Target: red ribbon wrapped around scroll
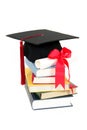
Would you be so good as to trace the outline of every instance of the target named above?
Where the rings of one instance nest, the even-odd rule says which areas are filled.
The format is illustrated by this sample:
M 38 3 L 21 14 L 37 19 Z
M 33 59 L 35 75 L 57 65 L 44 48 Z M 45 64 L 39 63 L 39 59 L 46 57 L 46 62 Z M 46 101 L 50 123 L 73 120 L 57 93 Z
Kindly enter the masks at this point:
M 60 83 L 63 87 L 64 89 L 65 87 L 65 65 L 66 65 L 68 69 L 69 81 L 70 79 L 69 64 L 67 60 L 66 59 L 66 58 L 70 58 L 71 56 L 71 50 L 70 50 L 66 48 L 64 46 L 60 52 L 58 49 L 55 49 L 53 50 L 49 53 L 48 58 L 55 59 L 57 59 L 56 67 L 55 78 L 55 87 L 59 87 L 58 86 Z

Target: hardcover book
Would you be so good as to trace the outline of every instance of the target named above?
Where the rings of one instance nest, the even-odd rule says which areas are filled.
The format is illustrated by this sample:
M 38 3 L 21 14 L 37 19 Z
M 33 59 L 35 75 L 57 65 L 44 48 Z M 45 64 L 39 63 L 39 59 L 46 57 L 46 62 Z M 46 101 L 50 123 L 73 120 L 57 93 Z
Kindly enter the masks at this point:
M 33 83 L 45 83 L 43 84 L 50 83 L 55 83 L 55 77 L 54 76 L 44 77 L 39 77 L 33 76 Z
M 50 98 L 59 97 L 71 95 L 73 95 L 77 93 L 76 88 L 73 89 L 73 94 L 71 90 L 58 91 L 54 92 L 44 92 L 36 93 L 39 97 L 41 99 L 46 99 Z
M 26 83 L 25 87 L 28 97 L 29 97 L 32 109 L 36 110 L 41 109 L 57 108 L 68 107 L 72 107 L 73 106 L 71 102 L 71 101 L 73 97 L 72 95 L 59 98 L 60 97 L 49 99 L 45 99 L 41 100 L 35 93 L 30 93 L 28 87 Z
M 25 57 L 25 62 L 26 64 L 31 70 L 34 74 L 34 75 L 38 77 L 42 77 L 45 76 L 43 77 L 48 76 L 54 76 L 55 74 L 55 67 L 53 65 L 51 68 L 51 66 L 48 68 L 44 69 L 40 69 L 36 68 L 35 64 L 30 61 L 26 58 Z
M 33 93 L 36 92 L 40 92 L 53 91 L 60 91 L 64 90 L 64 89 L 61 84 L 57 86 L 59 87 L 55 88 L 55 84 L 37 84 L 39 83 L 35 84 L 33 83 L 32 80 L 32 73 L 31 69 L 27 68 L 25 70 L 26 81 L 28 85 L 29 89 L 29 91 Z M 67 79 L 65 79 L 65 90 L 70 90 L 69 86 L 70 84 L 69 80 L 68 82 Z

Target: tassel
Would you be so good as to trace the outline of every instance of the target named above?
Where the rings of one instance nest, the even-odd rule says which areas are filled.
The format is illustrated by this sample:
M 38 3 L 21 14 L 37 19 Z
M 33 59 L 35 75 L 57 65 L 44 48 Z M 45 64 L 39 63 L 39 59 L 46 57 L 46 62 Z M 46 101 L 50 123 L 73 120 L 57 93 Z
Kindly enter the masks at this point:
M 23 45 L 23 41 L 21 39 L 20 44 L 20 63 L 21 75 L 21 85 L 24 85 L 25 83 L 25 71 L 24 58 L 24 52 Z
M 44 35 L 42 34 L 36 34 L 34 35 L 28 36 L 21 39 L 20 42 L 20 61 L 21 75 L 21 85 L 24 85 L 25 83 L 25 69 L 24 58 L 24 54 L 23 41 L 27 40 L 28 39 L 37 37 L 42 36 Z

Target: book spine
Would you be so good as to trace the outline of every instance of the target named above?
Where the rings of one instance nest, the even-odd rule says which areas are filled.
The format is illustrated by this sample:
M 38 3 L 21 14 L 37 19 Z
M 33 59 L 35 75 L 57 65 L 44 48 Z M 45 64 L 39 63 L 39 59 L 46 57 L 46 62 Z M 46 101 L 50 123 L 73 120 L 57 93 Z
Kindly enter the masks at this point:
M 33 79 L 33 83 L 46 83 L 44 84 L 49 83 L 55 83 L 55 77 L 43 77 L 45 78 L 41 77 L 43 78 L 35 77 Z
M 36 88 L 36 86 L 29 86 L 29 90 L 31 93 L 38 92 L 43 92 L 56 91 L 64 91 L 63 87 L 61 86 L 63 85 L 58 85 L 58 87 L 56 89 L 54 84 L 49 84 L 51 85 L 39 86 L 39 84 Z M 65 86 L 65 90 L 71 90 L 69 88 L 69 84 L 66 84 Z
M 38 77 L 51 76 L 55 76 L 55 68 L 51 68 L 47 69 L 41 69 L 37 70 L 36 75 Z
M 26 64 L 31 70 L 34 74 L 35 75 L 36 75 L 36 71 L 39 70 L 35 67 L 34 63 L 33 63 L 26 58 L 25 57 L 25 62 Z
M 58 97 L 70 95 L 72 95 L 72 91 L 71 90 L 67 90 L 65 91 L 53 92 L 40 93 L 39 92 L 40 97 L 39 95 L 40 99 L 45 99 L 49 98 Z M 75 88 L 73 94 L 76 94 L 76 90 Z

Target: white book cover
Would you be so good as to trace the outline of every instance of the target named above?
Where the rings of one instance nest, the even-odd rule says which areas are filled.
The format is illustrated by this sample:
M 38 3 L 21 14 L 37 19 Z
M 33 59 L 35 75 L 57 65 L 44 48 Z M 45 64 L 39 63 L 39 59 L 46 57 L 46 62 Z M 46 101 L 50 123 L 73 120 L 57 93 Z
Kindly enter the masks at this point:
M 37 70 L 36 75 L 38 77 L 53 76 L 55 76 L 55 68 L 49 68 L 45 69 L 41 69 Z
M 29 86 L 25 85 L 25 88 L 29 97 L 32 109 L 36 110 L 41 109 L 46 109 L 50 108 L 48 109 L 54 108 L 69 107 L 73 106 L 71 102 L 73 97 L 74 96 L 67 96 L 59 98 L 58 96 L 57 98 L 43 99 L 44 100 L 39 99 L 39 97 L 34 93 L 30 93 L 28 89 L 28 87 Z
M 34 77 L 33 79 L 33 83 L 46 83 L 44 84 L 49 83 L 55 83 L 55 77 Z

